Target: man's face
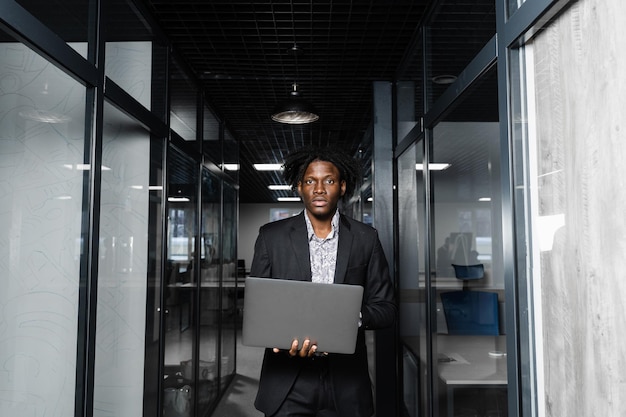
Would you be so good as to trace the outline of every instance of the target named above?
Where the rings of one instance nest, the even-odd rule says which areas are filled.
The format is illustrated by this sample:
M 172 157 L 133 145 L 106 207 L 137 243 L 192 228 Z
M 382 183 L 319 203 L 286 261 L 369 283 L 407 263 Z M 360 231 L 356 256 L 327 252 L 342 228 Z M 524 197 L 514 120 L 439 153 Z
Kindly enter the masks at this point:
M 346 189 L 345 181 L 340 181 L 340 173 L 337 167 L 332 163 L 325 161 L 314 161 L 310 163 L 305 172 L 302 182 L 298 183 L 298 192 L 302 199 L 308 213 L 318 218 L 324 218 L 331 217 L 335 212 L 338 202 L 344 194 Z

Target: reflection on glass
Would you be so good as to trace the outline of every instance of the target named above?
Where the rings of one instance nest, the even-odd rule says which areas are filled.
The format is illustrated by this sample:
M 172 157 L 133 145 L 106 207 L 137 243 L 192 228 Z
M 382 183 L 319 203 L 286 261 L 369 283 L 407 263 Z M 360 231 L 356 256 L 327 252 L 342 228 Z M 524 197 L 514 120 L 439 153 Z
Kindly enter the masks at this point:
M 507 16 L 510 18 L 522 5 L 527 0 L 507 0 Z
M 238 141 L 233 136 L 229 130 L 225 129 L 224 133 L 223 152 L 223 169 L 227 175 L 231 178 L 234 183 L 238 183 L 239 173 L 239 148 Z
M 3 283 L 0 297 L 0 383 L 2 415 L 24 416 L 31 415 L 74 415 L 77 353 L 78 305 L 81 259 L 85 251 L 81 228 L 84 183 L 89 175 L 89 162 L 84 160 L 85 87 L 19 42 L 8 42 L 4 33 L 5 42 L 0 44 L 0 79 L 3 83 L 0 98 L 0 213 L 0 276 Z
M 504 300 L 504 284 L 502 258 L 500 158 L 499 145 L 499 128 L 497 112 L 491 112 L 493 102 L 497 102 L 496 71 L 491 69 L 478 84 L 433 130 L 431 162 L 449 164 L 446 169 L 430 171 L 432 191 L 432 256 L 431 265 L 435 265 L 432 283 L 438 317 L 433 335 L 433 356 L 436 378 L 433 387 L 439 415 L 455 416 L 476 415 L 503 416 L 507 414 L 506 397 L 506 350 L 501 317 Z
M 106 40 L 105 75 L 112 80 L 146 108 L 151 110 L 151 91 L 165 90 L 162 85 L 152 83 L 153 66 L 155 71 L 159 71 L 161 67 L 157 59 L 153 59 L 153 48 L 157 53 L 159 47 L 153 41 L 153 36 L 145 24 L 134 11 L 134 6 L 130 0 L 109 0 L 102 3 L 103 11 L 107 23 L 104 29 Z M 156 82 L 160 82 L 160 77 L 156 76 Z M 120 16 L 124 16 L 123 20 Z
M 165 331 L 163 415 L 167 417 L 180 416 L 183 412 L 193 416 L 193 399 L 196 394 L 195 378 L 196 366 L 194 351 L 196 336 L 195 326 L 197 287 L 197 269 L 203 255 L 197 256 L 196 249 L 197 224 L 196 193 L 198 178 L 195 162 L 173 146 L 170 146 L 168 165 L 168 189 L 167 256 L 165 276 Z
M 103 154 L 102 164 L 108 168 L 102 172 L 100 239 L 98 258 L 99 265 L 94 390 L 94 407 L 100 412 L 115 415 L 141 415 L 143 404 L 146 307 L 148 252 L 148 243 L 145 237 L 148 232 L 149 200 L 150 136 L 139 124 L 106 102 L 104 109 Z
M 398 159 L 398 205 L 399 255 L 400 319 L 400 333 L 404 346 L 403 360 L 404 390 L 404 408 L 409 417 L 414 417 L 427 414 L 428 406 L 427 388 L 429 377 L 427 363 L 427 325 L 425 279 L 425 212 L 423 179 L 416 169 L 416 162 L 423 159 L 422 142 L 407 149 Z
M 417 83 L 413 81 L 397 81 L 396 86 L 397 114 L 397 128 L 398 142 L 401 142 L 406 135 L 419 124 L 420 117 L 422 114 L 422 109 L 416 109 L 416 102 L 415 98 L 417 93 Z M 422 103 L 420 99 L 418 103 Z
M 124 42 L 107 42 L 106 47 L 106 75 L 115 82 L 145 107 L 150 109 L 151 93 L 151 80 L 152 42 L 138 42 L 126 41 Z
M 237 302 L 240 296 L 237 286 L 237 203 L 237 194 L 235 188 L 228 183 L 224 183 L 223 214 L 223 247 L 222 254 L 223 258 L 222 281 L 222 304 L 221 317 L 223 336 L 221 342 L 221 356 L 220 371 L 222 386 L 226 385 L 232 378 L 235 368 L 235 362 L 237 311 Z
M 161 359 L 160 355 L 161 325 L 161 320 L 163 309 L 161 305 L 161 295 L 163 287 L 162 248 L 164 243 L 163 214 L 162 210 L 163 204 L 163 158 L 165 142 L 162 138 L 152 136 L 150 140 L 150 177 L 148 189 L 149 193 L 148 246 L 148 266 L 146 308 L 146 338 L 144 402 L 144 415 L 158 415 L 159 382 L 164 376 L 159 372 Z
M 221 264 L 220 247 L 221 238 L 220 215 L 220 180 L 206 169 L 202 170 L 201 199 L 201 242 L 202 252 L 200 266 L 200 298 L 199 357 L 200 361 L 199 366 L 198 386 L 199 394 L 199 408 L 201 414 L 207 411 L 216 399 L 218 394 L 218 364 L 217 360 L 219 356 L 220 284 L 220 268 Z
M 202 146 L 204 155 L 218 167 L 222 162 L 222 150 L 221 146 L 222 142 L 220 139 L 220 125 L 219 121 L 210 109 L 204 106 L 203 111 L 203 130 L 202 139 L 203 143 Z
M 169 90 L 171 95 L 170 110 L 170 128 L 186 141 L 196 141 L 197 137 L 197 113 L 198 89 L 192 82 L 190 78 L 182 68 L 178 62 L 172 61 L 171 66 L 170 85 Z

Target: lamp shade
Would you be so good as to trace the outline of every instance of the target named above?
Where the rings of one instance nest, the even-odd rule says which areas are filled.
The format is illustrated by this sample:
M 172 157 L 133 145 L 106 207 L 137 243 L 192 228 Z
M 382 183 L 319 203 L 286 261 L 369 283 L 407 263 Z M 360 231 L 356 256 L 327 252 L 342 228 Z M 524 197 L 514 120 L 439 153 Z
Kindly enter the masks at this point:
M 311 123 L 319 119 L 319 116 L 314 106 L 300 96 L 299 92 L 295 89 L 298 87 L 294 83 L 294 89 L 288 98 L 278 103 L 273 112 L 271 118 L 275 121 L 288 124 L 302 124 Z

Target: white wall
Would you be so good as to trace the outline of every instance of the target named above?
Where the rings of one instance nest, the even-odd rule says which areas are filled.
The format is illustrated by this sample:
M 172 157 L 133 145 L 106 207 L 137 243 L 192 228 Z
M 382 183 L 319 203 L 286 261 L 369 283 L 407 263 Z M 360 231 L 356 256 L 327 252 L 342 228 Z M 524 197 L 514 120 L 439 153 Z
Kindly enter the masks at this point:
M 239 226 L 238 249 L 238 259 L 244 259 L 247 271 L 250 268 L 254 252 L 254 246 L 258 233 L 260 227 L 270 221 L 271 211 L 277 209 L 284 210 L 291 215 L 298 214 L 303 210 L 303 206 L 300 201 L 295 203 L 257 204 L 241 204 L 239 208 Z

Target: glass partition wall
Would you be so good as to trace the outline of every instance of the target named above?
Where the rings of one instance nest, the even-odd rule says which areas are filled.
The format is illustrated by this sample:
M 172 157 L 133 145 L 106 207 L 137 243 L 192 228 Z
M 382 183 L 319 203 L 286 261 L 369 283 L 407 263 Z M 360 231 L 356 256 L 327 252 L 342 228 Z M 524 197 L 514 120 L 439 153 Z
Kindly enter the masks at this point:
M 196 317 L 198 292 L 197 273 L 202 254 L 197 249 L 196 239 L 198 235 L 197 204 L 198 164 L 192 159 L 175 147 L 170 146 L 168 154 L 169 166 L 168 172 L 167 235 L 166 281 L 164 298 L 165 318 L 164 375 L 163 415 L 174 416 L 184 411 L 193 415 L 194 399 L 197 395 L 195 373 L 195 348 L 197 336 Z
M 397 131 L 396 163 L 398 175 L 398 268 L 403 412 L 407 416 L 439 416 L 460 417 L 508 415 L 507 343 L 504 322 L 506 303 L 504 278 L 501 143 L 498 101 L 498 76 L 495 65 L 496 10 L 494 1 L 478 1 L 471 6 L 475 20 L 470 19 L 464 24 L 448 20 L 456 2 L 443 0 L 439 2 L 415 43 L 415 50 L 402 67 L 402 80 L 396 85 Z M 459 39 L 459 49 L 453 49 L 451 39 Z
M 142 6 L 133 1 L 109 0 L 101 2 L 81 1 L 60 2 L 0 1 L 0 185 L 2 190 L 0 240 L 2 286 L 0 290 L 0 358 L 6 378 L 0 378 L 0 415 L 127 416 L 208 416 L 235 373 L 235 327 L 237 286 L 234 273 L 237 239 L 237 176 L 223 171 L 226 161 L 231 166 L 238 164 L 236 139 L 231 137 L 225 147 L 223 121 L 217 119 L 182 63 L 173 64 L 168 42 L 142 15 Z
M 222 235 L 220 225 L 221 186 L 219 179 L 207 169 L 203 167 L 201 175 L 202 179 L 201 188 L 201 242 L 200 272 L 199 335 L 199 381 L 202 385 L 198 388 L 206 393 L 198 400 L 202 403 L 201 407 L 205 409 L 217 398 L 218 390 L 219 343 L 220 297 L 220 278 L 222 258 L 221 253 L 221 243 Z
M 430 254 L 432 298 L 436 305 L 436 314 L 432 334 L 434 377 L 439 383 L 434 385 L 434 407 L 440 407 L 438 415 L 457 416 L 487 415 L 492 416 L 507 415 L 506 387 L 507 381 L 506 341 L 504 334 L 504 284 L 502 263 L 501 202 L 499 128 L 497 112 L 485 112 L 479 115 L 472 115 L 471 109 L 480 104 L 497 102 L 496 71 L 492 70 L 481 77 L 446 116 L 434 126 L 430 139 L 430 161 L 429 166 L 431 197 L 431 250 Z
M 88 153 L 90 142 L 86 137 L 85 114 L 86 88 L 35 51 L 0 31 L 0 77 L 3 81 L 0 97 L 0 213 L 0 361 L 2 368 L 0 382 L 0 415 L 75 415 L 75 385 L 81 383 L 77 371 L 82 351 L 77 344 L 80 324 L 84 319 L 78 308 L 81 292 L 86 280 L 87 229 L 80 216 L 88 209 L 88 186 L 92 168 Z

